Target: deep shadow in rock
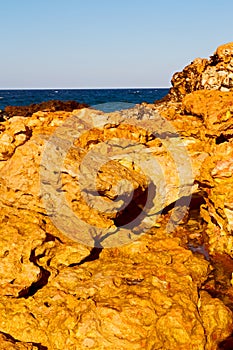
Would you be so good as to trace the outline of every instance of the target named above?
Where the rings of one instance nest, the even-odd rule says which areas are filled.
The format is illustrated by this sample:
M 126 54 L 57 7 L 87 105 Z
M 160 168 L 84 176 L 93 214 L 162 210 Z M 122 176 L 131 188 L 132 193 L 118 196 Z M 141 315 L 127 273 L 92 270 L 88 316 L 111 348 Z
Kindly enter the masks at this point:
M 89 255 L 81 260 L 81 261 L 77 263 L 73 263 L 68 266 L 70 267 L 79 266 L 87 262 L 93 261 L 99 259 L 99 256 L 101 252 L 104 249 L 100 247 L 93 247 Z
M 220 136 L 216 137 L 215 142 L 217 145 L 225 142 L 229 142 L 227 141 L 231 138 L 225 135 L 221 134 Z
M 223 341 L 220 342 L 218 346 L 218 350 L 232 350 L 233 348 L 233 334 L 227 338 Z
M 36 266 L 40 268 L 40 273 L 41 275 L 38 281 L 32 283 L 30 287 L 26 289 L 23 289 L 19 294 L 18 298 L 24 298 L 26 299 L 31 296 L 35 295 L 37 291 L 41 289 L 46 285 L 47 285 L 48 281 L 49 278 L 51 273 L 43 268 L 42 266 L 38 265 L 37 261 L 45 255 L 43 254 L 42 254 L 38 256 L 35 255 L 35 250 L 36 249 L 32 250 L 31 255 L 29 260 Z
M 120 210 L 118 214 L 114 220 L 115 227 L 123 227 L 130 230 L 140 225 L 147 215 L 147 211 L 153 207 L 153 200 L 156 195 L 156 187 L 152 181 L 144 191 L 140 188 L 135 191 L 132 199 L 130 203 L 121 211 Z
M 7 339 L 11 342 L 14 343 L 20 343 L 21 341 L 17 339 L 16 339 L 9 334 L 5 333 L 1 331 L 0 333 L 4 335 L 6 339 Z M 29 342 L 33 344 L 33 346 L 37 347 L 38 350 L 47 350 L 49 349 L 45 346 L 41 345 L 41 343 L 39 343 Z

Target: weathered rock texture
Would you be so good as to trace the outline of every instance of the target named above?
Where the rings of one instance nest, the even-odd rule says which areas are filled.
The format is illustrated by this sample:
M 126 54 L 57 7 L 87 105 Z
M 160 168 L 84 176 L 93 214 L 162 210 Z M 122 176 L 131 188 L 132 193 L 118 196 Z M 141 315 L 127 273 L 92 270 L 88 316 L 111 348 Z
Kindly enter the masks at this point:
M 206 232 L 209 237 L 209 247 L 211 252 L 222 253 L 228 253 L 233 259 L 233 177 L 233 139 L 231 141 L 216 145 L 213 156 L 207 157 L 208 167 L 203 166 L 200 178 L 200 185 L 203 189 L 205 193 L 206 203 L 202 208 L 202 215 L 208 224 Z
M 217 49 L 213 56 L 209 59 L 204 59 L 198 58 L 193 61 L 190 65 L 186 66 L 182 72 L 175 73 L 172 79 L 172 86 L 169 96 L 180 102 L 185 95 L 197 90 L 219 90 L 224 92 L 233 90 L 233 43 L 229 43 L 221 46 Z
M 36 344 L 21 342 L 17 340 L 6 334 L 4 334 L 0 333 L 0 349 L 3 350 L 45 350 L 47 349 L 39 344 Z
M 233 246 L 232 237 L 233 215 L 233 192 L 232 91 L 223 91 L 223 80 L 218 88 L 209 78 L 208 67 L 213 67 L 216 72 L 227 70 L 229 90 L 230 84 L 233 43 L 219 48 L 211 60 L 196 61 L 173 80 L 174 88 L 171 92 L 176 98 L 166 104 L 138 106 L 130 110 L 109 114 L 87 109 L 68 111 L 38 111 L 29 118 L 15 116 L 0 124 L 0 204 L 0 349 L 46 349 L 50 350 L 77 349 L 183 349 L 212 350 L 223 349 L 231 343 L 233 299 Z M 72 211 L 85 225 L 71 226 L 77 222 L 70 216 Z M 193 198 L 188 212 L 188 197 L 192 192 Z M 132 227 L 127 224 L 140 217 Z M 154 195 L 147 201 L 148 193 Z M 123 233 L 119 229 L 125 225 Z M 163 209 L 162 215 L 157 214 Z

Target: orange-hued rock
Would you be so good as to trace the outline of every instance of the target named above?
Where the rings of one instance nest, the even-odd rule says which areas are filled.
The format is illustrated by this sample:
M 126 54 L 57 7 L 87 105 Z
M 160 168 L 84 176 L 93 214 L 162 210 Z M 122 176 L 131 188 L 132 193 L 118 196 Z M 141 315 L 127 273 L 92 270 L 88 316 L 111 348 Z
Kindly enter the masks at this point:
M 195 257 L 191 252 L 179 246 L 179 239 L 175 239 L 165 233 L 166 224 L 161 222 L 161 228 L 151 230 L 150 235 L 145 235 L 139 240 L 124 247 L 104 250 L 97 260 L 78 264 L 77 256 L 76 264 L 71 265 L 64 257 L 68 248 L 67 243 L 57 240 L 44 243 L 44 254 L 41 247 L 36 253 L 36 259 L 37 263 L 53 273 L 45 286 L 27 299 L 23 298 L 13 299 L 6 296 L 1 298 L 0 329 L 16 338 L 24 342 L 40 343 L 50 349 L 76 348 L 81 349 L 88 347 L 94 349 L 121 349 L 142 348 L 149 349 L 155 347 L 170 350 L 173 346 L 182 349 L 216 349 L 218 342 L 226 338 L 230 333 L 232 326 L 232 319 L 230 310 L 224 306 L 222 302 L 198 297 L 198 289 L 208 276 L 209 270 L 209 263 L 202 257 Z
M 40 347 L 40 344 L 36 344 L 21 342 L 12 338 L 12 337 L 6 334 L 4 334 L 0 333 L 0 350 L 39 350 L 44 348 Z
M 199 179 L 200 183 L 200 187 L 202 187 L 205 194 L 206 203 L 202 208 L 201 212 L 204 219 L 207 223 L 207 228 L 206 232 L 209 237 L 208 243 L 211 253 L 226 253 L 233 257 L 233 237 L 232 233 L 233 229 L 233 142 L 231 141 L 222 143 L 216 146 L 213 152 L 213 154 L 206 159 L 206 163 L 201 170 L 201 174 Z
M 222 62 L 227 63 L 232 62 L 233 52 L 233 42 L 229 42 L 231 43 L 224 44 L 218 47 L 215 54 L 217 60 L 222 61 Z
M 28 119 L 23 120 L 23 126 L 18 127 L 22 122 L 22 118 L 12 118 L 5 122 L 3 135 L 15 135 L 16 130 L 24 128 L 30 129 L 29 137 L 24 143 L 17 146 L 13 139 L 7 146 L 14 149 L 12 156 L 5 157 L 0 168 L 1 190 L 1 201 L 3 205 L 17 207 L 53 216 L 58 226 L 66 231 L 63 223 L 68 220 L 70 224 L 68 236 L 76 240 L 75 236 L 84 235 L 82 243 L 93 245 L 93 234 L 92 225 L 99 227 L 103 232 L 95 233 L 96 237 L 100 234 L 99 246 L 112 246 L 114 237 L 110 236 L 102 240 L 106 230 L 117 231 L 119 226 L 127 226 L 120 234 L 121 244 L 130 242 L 127 237 L 131 235 L 133 239 L 137 237 L 139 231 L 145 231 L 156 223 L 157 213 L 180 198 L 189 196 L 198 188 L 193 183 L 194 176 L 198 173 L 202 163 L 207 155 L 206 151 L 200 152 L 199 140 L 192 137 L 182 140 L 177 131 L 170 122 L 166 122 L 155 112 L 146 107 L 137 107 L 134 115 L 113 113 L 109 115 L 96 111 L 87 109 L 71 113 L 63 112 L 48 113 L 44 112 L 38 112 Z M 128 223 L 136 219 L 138 215 L 144 216 L 144 220 L 139 228 L 135 221 L 133 229 L 127 227 Z M 68 141 L 68 148 L 64 158 L 54 169 L 52 168 L 61 158 L 59 147 L 66 148 Z M 150 120 L 140 120 L 137 115 L 151 113 Z M 171 168 L 178 169 L 171 173 Z M 166 134 L 173 136 L 167 139 Z M 80 227 L 80 220 L 84 223 Z
M 185 96 L 182 102 L 183 113 L 189 115 L 193 115 L 199 117 L 203 122 L 204 130 L 208 137 L 212 136 L 217 137 L 221 135 L 224 136 L 233 136 L 233 92 L 224 92 L 212 90 L 202 90 L 200 91 L 196 91 L 192 93 Z
M 139 161 L 152 158 L 161 164 L 169 191 L 164 203 L 164 207 L 178 199 L 184 189 L 180 193 L 177 174 L 171 172 L 175 165 L 172 153 L 167 152 L 162 135 L 169 132 L 178 143 L 178 135 L 174 134 L 173 123 L 180 129 L 192 166 L 193 174 L 198 175 L 203 161 L 207 155 L 201 144 L 201 139 L 190 133 L 184 138 L 186 127 L 175 118 L 164 128 L 164 122 L 155 111 L 145 107 L 136 107 L 133 116 L 150 114 L 158 136 L 154 138 L 150 123 L 138 126 L 136 120 L 130 125 L 131 111 L 126 111 L 122 114 L 115 113 L 108 115 L 93 110 L 76 111 L 72 114 L 59 112 L 54 113 L 38 112 L 21 125 L 22 119 L 12 118 L 3 124 L 9 135 L 14 135 L 16 130 L 30 128 L 29 138 L 22 144 L 16 145 L 12 156 L 3 160 L 0 172 L 1 182 L 1 233 L 0 246 L 2 251 L 1 262 L 1 297 L 0 330 L 23 342 L 31 342 L 55 350 L 67 348 L 120 349 L 143 348 L 216 349 L 218 342 L 223 340 L 232 332 L 232 313 L 221 301 L 215 302 L 210 298 L 207 303 L 200 301 L 198 290 L 208 277 L 211 267 L 203 257 L 194 256 L 192 252 L 180 246 L 180 240 L 169 233 L 166 220 L 152 223 L 145 234 L 134 242 L 137 231 L 126 229 L 131 238 L 124 242 L 132 244 L 104 250 L 99 246 L 93 249 L 82 244 L 84 233 L 80 231 L 77 236 L 65 234 L 49 218 L 51 207 L 44 207 L 41 190 L 41 183 L 46 173 L 41 173 L 41 163 L 43 170 L 56 162 L 56 149 L 48 148 L 48 162 L 43 163 L 42 158 L 48 138 L 56 130 L 59 143 L 65 146 L 65 141 L 75 134 L 76 127 L 83 128 L 83 132 L 68 151 L 62 165 L 62 187 L 68 204 L 84 223 L 102 226 L 109 222 L 110 227 L 121 220 L 128 220 L 136 211 L 137 206 L 143 205 L 143 193 L 149 183 L 144 169 L 128 159 L 127 154 L 141 154 L 141 146 L 146 147 L 146 152 L 139 157 Z M 119 192 L 127 197 L 128 192 L 127 181 L 131 181 L 134 191 L 133 206 L 120 216 L 116 216 L 117 211 L 108 211 L 109 203 L 113 202 L 113 208 L 119 208 L 115 199 Z M 91 151 L 93 168 L 97 174 L 96 184 L 89 180 L 90 170 L 84 160 Z M 207 316 L 203 313 L 203 321 L 198 310 L 203 303 L 211 309 L 214 322 L 209 325 Z M 102 211 L 95 209 L 93 200 L 99 199 L 93 192 L 95 188 L 106 203 L 106 209 L 102 206 Z M 99 169 L 98 157 L 114 150 L 114 159 L 104 162 Z M 47 180 L 50 194 L 57 188 L 51 173 Z M 101 245 L 115 246 L 117 241 L 113 236 L 101 241 Z M 80 187 L 89 187 L 87 202 L 80 192 Z M 62 212 L 64 222 L 69 226 L 69 217 L 64 205 Z M 84 168 L 84 178 L 79 179 L 80 163 Z M 158 195 L 162 191 L 158 176 L 156 186 Z M 180 214 L 177 210 L 172 222 L 179 222 Z M 55 129 L 66 121 L 70 122 L 66 128 Z M 117 185 L 123 177 L 126 181 L 119 189 Z M 97 148 L 97 154 L 93 150 L 103 143 L 106 147 Z M 187 178 L 186 186 L 192 184 L 191 178 Z
M 14 116 L 0 125 L 0 349 L 46 349 L 51 350 L 102 349 L 145 349 L 216 350 L 230 342 L 233 329 L 233 286 L 232 269 L 233 185 L 232 96 L 231 85 L 232 43 L 219 47 L 210 61 L 198 59 L 173 78 L 173 87 L 168 97 L 155 105 L 140 105 L 128 110 L 112 113 L 105 113 L 91 109 L 68 111 L 38 111 L 28 118 Z
M 169 94 L 169 97 L 176 100 L 181 102 L 183 97 L 187 94 L 197 90 L 219 90 L 224 92 L 233 90 L 233 42 L 220 46 L 209 60 L 205 59 L 198 58 L 194 60 L 191 64 L 185 67 L 182 72 L 174 73 L 172 80 L 172 87 Z

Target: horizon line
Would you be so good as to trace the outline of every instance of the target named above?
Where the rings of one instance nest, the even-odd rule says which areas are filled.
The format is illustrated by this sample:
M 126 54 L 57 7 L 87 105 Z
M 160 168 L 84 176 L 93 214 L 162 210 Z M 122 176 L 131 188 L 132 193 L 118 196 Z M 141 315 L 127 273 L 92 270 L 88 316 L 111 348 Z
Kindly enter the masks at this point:
M 135 86 L 137 87 L 76 87 L 78 88 L 72 87 L 34 87 L 29 88 L 25 87 L 17 88 L 18 87 L 10 88 L 4 88 L 0 87 L 0 90 L 91 90 L 96 89 L 100 90 L 115 89 L 170 89 L 171 85 L 170 87 L 141 87 Z

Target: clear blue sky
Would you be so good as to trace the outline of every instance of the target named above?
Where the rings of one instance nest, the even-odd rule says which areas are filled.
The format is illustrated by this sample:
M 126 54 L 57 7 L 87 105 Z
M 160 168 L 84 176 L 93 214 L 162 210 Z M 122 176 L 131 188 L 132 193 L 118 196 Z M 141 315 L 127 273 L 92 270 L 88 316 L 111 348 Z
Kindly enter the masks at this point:
M 191 62 L 195 57 L 209 57 L 219 45 L 233 40 L 233 0 L 227 0 L 198 0 L 190 2 L 186 0 L 53 0 L 9 0 L 0 2 L 0 16 L 1 49 L 0 58 L 0 88 L 82 88 L 105 87 L 169 87 L 172 74 Z

